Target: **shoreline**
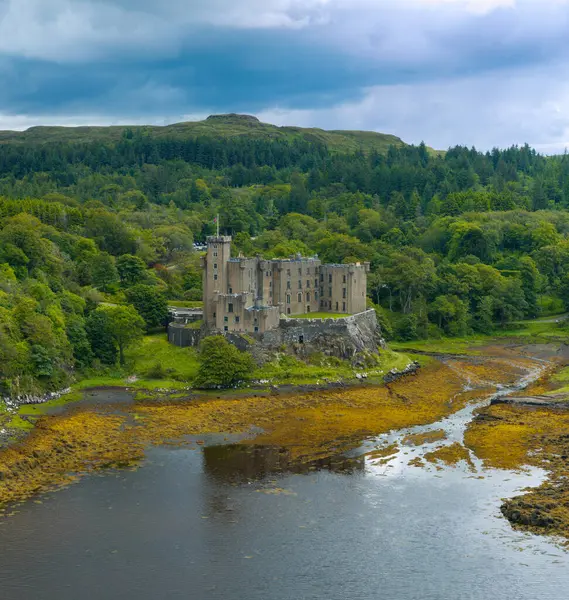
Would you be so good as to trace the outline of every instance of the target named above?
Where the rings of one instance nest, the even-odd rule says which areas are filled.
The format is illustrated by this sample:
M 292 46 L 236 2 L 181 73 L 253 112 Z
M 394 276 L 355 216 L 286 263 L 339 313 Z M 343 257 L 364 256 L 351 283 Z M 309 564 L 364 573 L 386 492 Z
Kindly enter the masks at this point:
M 138 464 L 145 456 L 144 448 L 154 445 L 187 445 L 187 436 L 214 434 L 230 435 L 257 431 L 247 443 L 287 448 L 295 459 L 302 462 L 330 456 L 357 446 L 362 439 L 395 429 L 431 423 L 466 405 L 472 393 L 462 394 L 463 379 L 443 364 L 438 364 L 423 369 L 420 377 L 408 375 L 391 384 L 379 386 L 367 383 L 349 387 L 336 385 L 315 390 L 303 386 L 300 392 L 281 388 L 278 394 L 267 391 L 252 396 L 250 392 L 237 397 L 234 393 L 229 397 L 178 397 L 114 403 L 107 399 L 105 404 L 82 406 L 76 403 L 59 414 L 40 416 L 27 436 L 0 451 L 0 504 L 24 500 L 31 496 L 69 483 L 69 472 L 75 478 L 90 472 L 118 465 Z
M 286 384 L 225 390 L 186 390 L 102 385 L 81 389 L 81 400 L 64 403 L 47 412 L 37 405 L 29 406 L 23 417 L 30 427 L 0 452 L 0 506 L 64 486 L 93 471 L 122 466 L 137 466 L 145 457 L 145 449 L 156 445 L 187 446 L 189 437 L 213 434 L 246 436 L 245 444 L 285 449 L 299 463 L 326 458 L 350 450 L 368 440 L 391 431 L 429 425 L 451 416 L 494 388 L 498 394 L 488 405 L 478 409 L 467 425 L 462 449 L 452 460 L 461 461 L 470 449 L 487 467 L 517 471 L 527 466 L 541 466 L 547 474 L 544 484 L 505 501 L 500 509 L 512 526 L 543 535 L 560 535 L 569 539 L 569 508 L 564 516 L 565 504 L 569 505 L 569 484 L 564 483 L 568 473 L 563 463 L 569 454 L 569 387 L 556 391 L 563 382 L 569 383 L 569 363 L 556 345 L 502 345 L 496 343 L 480 349 L 484 355 L 454 356 L 428 362 L 423 368 L 414 362 L 411 369 L 382 378 L 342 380 L 316 384 Z M 548 362 L 540 377 L 505 399 L 498 391 L 522 380 L 529 366 Z M 432 455 L 440 457 L 435 446 Z

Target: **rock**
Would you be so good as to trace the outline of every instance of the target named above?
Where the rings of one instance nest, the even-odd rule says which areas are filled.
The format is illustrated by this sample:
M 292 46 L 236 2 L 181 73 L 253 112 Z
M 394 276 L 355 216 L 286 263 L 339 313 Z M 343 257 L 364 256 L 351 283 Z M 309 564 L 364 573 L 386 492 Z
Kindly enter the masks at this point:
M 385 383 L 391 383 L 403 377 L 410 375 L 414 375 L 420 368 L 420 364 L 416 361 L 412 362 L 404 370 L 400 371 L 393 369 L 386 374 L 383 379 Z

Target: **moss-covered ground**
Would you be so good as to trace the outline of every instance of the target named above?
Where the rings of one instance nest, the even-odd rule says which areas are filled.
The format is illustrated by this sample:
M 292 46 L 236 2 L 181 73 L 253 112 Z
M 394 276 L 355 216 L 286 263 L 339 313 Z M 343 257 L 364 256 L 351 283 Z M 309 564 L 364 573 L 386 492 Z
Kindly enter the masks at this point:
M 539 395 L 546 397 L 555 393 L 555 397 L 549 406 L 497 404 L 481 410 L 476 418 L 469 426 L 465 435 L 465 443 L 489 467 L 514 470 L 530 466 L 540 467 L 548 471 L 548 479 L 541 486 L 522 495 L 504 502 L 502 512 L 518 528 L 538 533 L 545 533 L 569 538 L 569 398 L 562 395 L 569 393 L 569 367 L 563 367 L 556 371 L 549 370 L 546 375 L 518 395 L 526 396 Z
M 491 467 L 506 469 L 518 469 L 527 464 L 543 468 L 549 472 L 547 481 L 539 487 L 515 498 L 505 501 L 501 511 L 517 527 L 539 533 L 569 537 L 569 411 L 565 409 L 497 405 L 484 410 L 475 422 L 468 429 L 465 440 L 468 446 Z

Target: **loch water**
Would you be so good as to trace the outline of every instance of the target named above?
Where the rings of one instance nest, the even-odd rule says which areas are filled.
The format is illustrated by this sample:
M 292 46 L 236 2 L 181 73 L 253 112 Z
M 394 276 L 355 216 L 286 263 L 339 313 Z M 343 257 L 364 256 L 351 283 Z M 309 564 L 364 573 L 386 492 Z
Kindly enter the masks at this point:
M 152 600 L 158 599 L 291 600 L 295 599 L 430 600 L 526 600 L 564 598 L 569 587 L 569 555 L 551 540 L 513 531 L 507 521 L 499 517 L 500 499 L 540 480 L 540 472 L 476 471 L 462 467 L 438 469 L 379 465 L 364 455 L 341 456 L 288 470 L 286 453 L 274 449 L 218 444 L 214 438 L 208 444 L 190 449 L 153 448 L 140 469 L 93 475 L 64 490 L 25 503 L 0 525 L 0 597 L 4 600 Z
M 533 600 L 557 600 L 569 597 L 569 553 L 556 540 L 515 531 L 500 514 L 501 501 L 543 481 L 545 473 L 535 468 L 519 472 L 488 469 L 475 455 L 453 467 L 424 460 L 434 448 L 464 442 L 464 432 L 476 409 L 490 402 L 491 396 L 479 399 L 437 423 L 389 433 L 361 443 L 360 447 L 344 454 L 300 465 L 283 449 L 245 445 L 239 437 L 203 436 L 188 447 L 152 447 L 139 468 L 98 472 L 67 488 L 27 501 L 0 519 L 0 600 Z M 538 361 L 512 388 L 500 388 L 493 396 L 508 395 L 539 377 L 542 367 Z M 405 443 L 408 435 L 443 429 L 447 439 L 418 445 Z M 126 400 L 107 391 L 96 401 Z M 391 449 L 378 456 L 376 449 Z

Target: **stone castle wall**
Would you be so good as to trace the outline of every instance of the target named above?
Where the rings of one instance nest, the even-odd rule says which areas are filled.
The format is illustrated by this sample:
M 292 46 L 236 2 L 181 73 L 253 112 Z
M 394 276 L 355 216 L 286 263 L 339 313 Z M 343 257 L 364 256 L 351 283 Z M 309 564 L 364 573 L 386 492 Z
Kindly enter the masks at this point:
M 376 352 L 379 347 L 385 347 L 374 309 L 357 314 L 336 319 L 281 319 L 278 328 L 261 334 L 248 334 L 248 339 L 255 340 L 257 346 L 269 350 L 291 349 L 300 354 L 307 354 L 318 352 L 345 359 L 350 359 L 360 352 Z M 196 346 L 208 332 L 205 328 L 199 329 L 186 328 L 182 325 L 173 323 L 169 326 L 168 335 L 170 342 L 181 347 Z M 243 350 L 247 348 L 247 342 L 240 346 L 237 334 L 229 332 L 225 337 L 232 343 Z
M 306 353 L 317 351 L 342 358 L 351 358 L 359 352 L 367 351 L 376 352 L 378 348 L 385 345 L 377 321 L 375 310 L 369 310 L 358 314 L 336 319 L 281 319 L 278 329 L 267 332 L 261 336 L 260 343 L 267 348 L 277 349 L 283 346 L 302 346 Z

